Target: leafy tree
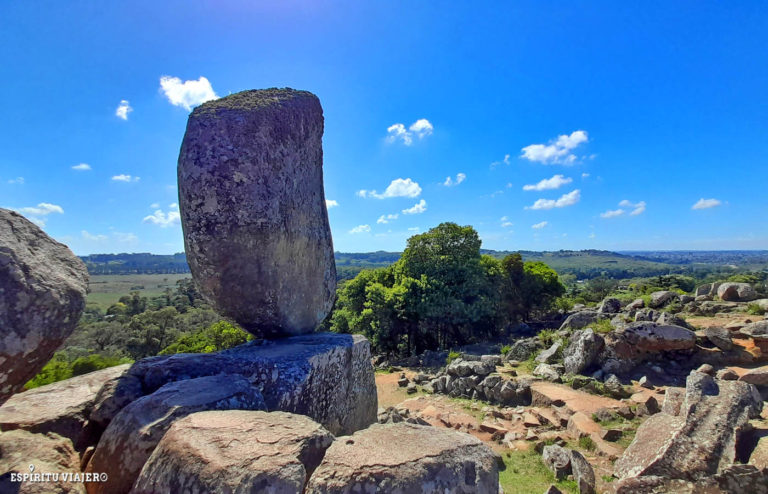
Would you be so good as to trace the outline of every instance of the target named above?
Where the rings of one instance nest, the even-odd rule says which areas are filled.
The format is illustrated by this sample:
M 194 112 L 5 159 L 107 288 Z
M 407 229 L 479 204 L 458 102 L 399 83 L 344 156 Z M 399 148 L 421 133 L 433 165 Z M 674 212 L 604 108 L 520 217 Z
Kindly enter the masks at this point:
M 254 338 L 238 327 L 226 321 L 220 321 L 204 329 L 197 331 L 192 334 L 183 336 L 158 353 L 164 355 L 180 353 L 209 353 L 235 347 Z

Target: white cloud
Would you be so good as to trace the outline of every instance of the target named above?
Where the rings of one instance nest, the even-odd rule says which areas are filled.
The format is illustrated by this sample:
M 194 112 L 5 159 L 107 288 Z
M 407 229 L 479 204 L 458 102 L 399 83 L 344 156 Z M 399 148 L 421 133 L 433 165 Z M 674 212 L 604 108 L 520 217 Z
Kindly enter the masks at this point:
M 82 236 L 85 240 L 97 242 L 102 242 L 108 240 L 108 238 L 106 235 L 98 234 L 92 234 L 85 230 L 82 230 L 81 233 Z
M 600 214 L 601 218 L 607 218 L 605 219 L 617 217 L 622 215 L 626 212 L 622 209 L 617 209 L 615 210 L 609 210 L 605 212 Z
M 592 239 L 596 238 L 596 236 L 594 232 L 592 232 L 591 234 L 590 232 L 589 238 Z
M 646 201 L 641 201 L 634 203 L 628 200 L 622 200 L 619 204 L 620 209 L 613 210 L 609 210 L 605 212 L 600 214 L 601 217 L 607 219 L 616 217 L 621 216 L 626 212 L 624 208 L 632 210 L 629 213 L 630 216 L 636 216 L 641 214 L 645 211 L 646 207 Z
M 160 208 L 160 204 L 158 203 L 154 203 L 150 205 L 150 209 L 154 209 L 153 210 Z
M 179 77 L 163 76 L 160 79 L 160 85 L 162 91 L 171 104 L 182 107 L 189 111 L 194 107 L 208 101 L 218 99 L 208 79 L 202 76 L 197 80 L 189 80 L 182 82 Z
M 135 177 L 131 175 L 125 174 L 119 174 L 121 175 L 116 175 L 111 178 L 111 180 L 116 181 L 129 183 L 132 182 L 138 182 L 140 179 L 140 177 Z
M 426 200 L 422 199 L 416 204 L 410 208 L 402 210 L 402 213 L 407 215 L 414 214 L 421 214 L 427 210 L 427 205 Z
M 507 221 L 502 221 L 501 226 L 504 228 L 508 228 L 513 226 L 514 224 L 513 222 Z
M 414 137 L 421 139 L 432 134 L 434 127 L 428 120 L 423 118 L 417 120 L 409 126 L 407 130 L 404 124 L 400 123 L 395 123 L 387 128 L 387 136 L 386 141 L 389 143 L 393 143 L 400 139 L 406 146 L 412 145 Z
M 582 179 L 585 179 L 589 177 L 591 175 L 588 173 L 582 173 L 581 175 Z
M 506 154 L 503 159 L 504 160 L 492 162 L 490 166 L 491 166 L 492 169 L 501 164 L 509 165 L 511 161 L 511 157 L 510 154 Z
M 178 210 L 170 210 L 166 213 L 159 209 L 158 209 L 151 215 L 144 217 L 142 221 L 145 223 L 151 223 L 161 227 L 161 228 L 165 228 L 180 224 L 180 214 Z
M 339 205 L 339 203 L 335 200 L 331 200 L 327 199 L 326 201 L 326 205 L 327 209 L 330 209 L 334 207 L 338 207 Z
M 542 210 L 546 210 L 554 208 L 560 208 L 573 205 L 579 202 L 580 198 L 580 190 L 578 189 L 563 195 L 557 200 L 547 199 L 539 199 L 531 206 L 525 209 Z
M 24 177 L 16 177 L 18 178 L 8 180 L 7 183 L 10 184 L 15 184 L 22 185 L 26 182 L 25 181 Z
M 130 105 L 128 100 L 121 100 L 116 110 L 115 115 L 119 118 L 124 120 L 128 120 L 128 114 L 134 110 Z
M 702 198 L 694 204 L 691 209 L 696 210 L 706 209 L 716 207 L 721 205 L 723 203 L 719 200 L 713 198 L 707 199 Z
M 381 199 L 399 197 L 407 197 L 414 198 L 419 196 L 422 190 L 418 183 L 413 181 L 409 178 L 404 179 L 399 178 L 392 181 L 390 184 L 382 194 L 377 193 L 375 190 L 362 190 L 358 191 L 357 195 L 364 198 L 371 197 Z
M 174 209 L 178 210 L 179 208 L 179 207 L 178 203 L 172 203 L 168 205 L 170 209 Z
M 113 235 L 118 242 L 123 243 L 133 244 L 137 243 L 139 239 L 134 233 L 129 233 L 113 232 L 112 236 Z
M 349 231 L 350 234 L 367 233 L 371 231 L 371 227 L 367 224 L 363 224 L 365 225 L 360 225 L 354 228 Z
M 386 215 L 381 215 L 377 220 L 377 224 L 386 224 L 390 222 L 391 221 L 395 220 L 400 216 L 397 214 L 390 214 Z
M 564 185 L 571 183 L 573 180 L 562 175 L 558 174 L 548 179 L 544 179 L 540 181 L 536 184 L 530 185 L 524 185 L 522 190 L 529 191 L 537 191 L 550 190 L 557 189 Z
M 45 226 L 45 217 L 51 214 L 63 214 L 64 212 L 63 207 L 50 203 L 40 203 L 36 206 L 32 207 L 15 208 L 16 211 L 26 216 L 29 220 L 42 228 Z
M 521 157 L 530 161 L 537 162 L 544 164 L 571 164 L 577 161 L 577 156 L 571 152 L 581 144 L 588 142 L 588 135 L 586 131 L 581 130 L 577 130 L 568 135 L 561 135 L 547 144 L 533 144 L 522 148 L 522 153 Z
M 456 176 L 455 180 L 451 178 L 453 177 L 448 176 L 442 185 L 449 187 L 454 186 L 456 186 L 463 182 L 466 178 L 466 174 L 462 173 L 458 173 Z
M 85 163 L 80 163 L 80 164 L 70 167 L 74 170 L 79 171 L 89 171 L 92 169 L 90 165 Z
M 547 226 L 548 224 L 548 222 L 546 221 L 542 221 L 542 222 L 535 224 L 530 227 L 533 229 L 541 229 Z

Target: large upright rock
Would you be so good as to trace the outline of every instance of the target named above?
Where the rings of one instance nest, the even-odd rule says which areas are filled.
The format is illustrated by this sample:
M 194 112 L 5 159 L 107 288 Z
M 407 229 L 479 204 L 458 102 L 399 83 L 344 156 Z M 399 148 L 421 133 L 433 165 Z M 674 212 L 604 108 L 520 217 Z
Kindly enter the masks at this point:
M 722 283 L 717 290 L 717 294 L 720 299 L 725 301 L 742 302 L 747 302 L 758 298 L 757 293 L 751 285 L 747 283 L 730 283 Z
M 162 439 L 145 465 L 131 492 L 133 494 L 173 494 L 185 492 L 235 492 L 245 494 L 276 493 L 303 493 L 307 479 L 319 464 L 334 438 L 327 430 L 307 417 L 282 412 L 236 411 L 197 412 L 175 422 Z
M 190 115 L 178 162 L 179 201 L 187 256 L 192 274 L 200 289 L 220 313 L 233 318 L 248 331 L 258 336 L 271 337 L 305 334 L 315 330 L 331 309 L 335 292 L 336 276 L 332 242 L 324 194 L 322 168 L 322 138 L 324 122 L 320 101 L 312 93 L 285 88 L 245 91 L 200 105 Z
M 0 209 L 0 404 L 12 394 L 21 390 L 24 384 L 38 373 L 74 329 L 85 306 L 88 277 L 86 266 L 66 246 L 53 240 L 39 228 L 19 214 L 5 209 Z

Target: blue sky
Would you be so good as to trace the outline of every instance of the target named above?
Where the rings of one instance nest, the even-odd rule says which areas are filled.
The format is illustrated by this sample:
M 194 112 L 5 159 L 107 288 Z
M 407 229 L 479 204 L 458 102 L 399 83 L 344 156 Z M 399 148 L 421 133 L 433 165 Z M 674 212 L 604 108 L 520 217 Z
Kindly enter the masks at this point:
M 214 1 L 49 2 L 5 2 L 0 5 L 0 206 L 20 210 L 77 253 L 130 252 L 172 253 L 184 249 L 177 209 L 176 162 L 190 107 L 202 100 L 247 89 L 285 86 L 309 90 L 320 96 L 325 116 L 325 184 L 335 248 L 342 251 L 402 250 L 408 237 L 447 220 L 475 226 L 487 248 L 512 250 L 603 249 L 768 249 L 768 4 L 761 2 L 462 2 L 250 2 Z

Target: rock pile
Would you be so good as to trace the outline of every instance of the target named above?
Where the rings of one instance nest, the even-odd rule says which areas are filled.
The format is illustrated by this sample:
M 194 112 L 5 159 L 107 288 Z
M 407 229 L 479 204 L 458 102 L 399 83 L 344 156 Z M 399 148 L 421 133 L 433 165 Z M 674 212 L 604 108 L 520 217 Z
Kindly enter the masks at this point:
M 527 380 L 522 379 L 518 380 L 502 379 L 501 375 L 495 372 L 499 357 L 492 359 L 488 355 L 485 360 L 475 361 L 466 361 L 462 359 L 456 359 L 447 366 L 444 372 L 439 373 L 435 378 L 428 382 L 425 388 L 430 392 L 463 398 L 478 399 L 505 406 L 529 405 L 531 401 L 530 384 Z
M 86 267 L 66 246 L 53 240 L 34 224 L 16 212 L 0 208 L 0 403 L 22 389 L 23 385 L 39 372 L 74 329 L 84 308 L 88 279 Z

